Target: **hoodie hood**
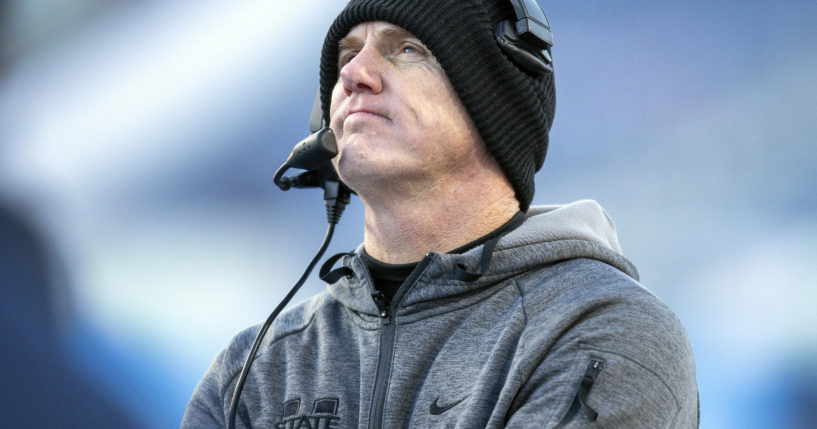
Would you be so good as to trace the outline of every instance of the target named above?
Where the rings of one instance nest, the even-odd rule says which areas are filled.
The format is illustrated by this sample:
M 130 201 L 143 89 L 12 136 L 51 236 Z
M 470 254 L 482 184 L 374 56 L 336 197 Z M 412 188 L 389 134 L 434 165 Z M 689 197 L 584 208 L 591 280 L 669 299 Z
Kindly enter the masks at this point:
M 638 273 L 634 265 L 624 257 L 618 240 L 614 223 L 604 209 L 594 200 L 581 200 L 565 205 L 552 205 L 531 207 L 523 224 L 500 239 L 492 263 L 492 268 L 517 271 L 539 267 L 568 259 L 581 258 L 595 259 L 615 267 L 635 280 L 639 279 Z
M 581 258 L 598 260 L 614 267 L 633 279 L 638 280 L 636 267 L 622 255 L 614 224 L 602 207 L 593 200 L 583 200 L 564 205 L 532 206 L 526 214 L 526 219 L 523 224 L 500 238 L 494 251 L 487 271 L 475 281 L 469 282 L 456 279 L 455 271 L 457 267 L 464 267 L 469 271 L 476 271 L 485 248 L 482 244 L 462 254 L 443 254 L 432 252 L 426 255 L 395 296 L 401 315 L 425 309 L 449 301 L 469 306 L 471 300 L 478 300 L 490 293 L 491 286 L 534 269 L 538 269 L 567 260 Z M 378 311 L 370 295 L 374 290 L 372 281 L 359 255 L 362 250 L 361 245 L 354 256 L 343 258 L 343 265 L 349 267 L 355 274 L 343 278 L 328 287 L 329 294 L 349 308 L 360 313 L 376 316 Z

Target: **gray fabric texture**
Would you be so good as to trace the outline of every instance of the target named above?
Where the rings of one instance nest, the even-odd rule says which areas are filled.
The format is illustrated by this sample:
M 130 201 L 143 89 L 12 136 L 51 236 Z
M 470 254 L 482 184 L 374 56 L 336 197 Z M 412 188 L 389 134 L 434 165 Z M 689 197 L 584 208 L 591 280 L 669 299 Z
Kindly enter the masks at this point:
M 266 335 L 242 394 L 237 427 L 270 428 L 353 428 L 357 427 L 410 428 L 697 428 L 698 403 L 694 361 L 689 341 L 679 319 L 655 296 L 639 284 L 635 267 L 621 255 L 613 223 L 601 207 L 594 201 L 581 201 L 563 206 L 531 207 L 523 224 L 500 239 L 487 272 L 474 282 L 457 281 L 453 274 L 458 263 L 475 272 L 483 249 L 482 245 L 460 255 L 429 253 L 395 296 L 390 317 L 382 320 L 372 299 L 372 283 L 359 256 L 342 260 L 355 274 L 328 286 L 326 291 L 282 314 Z M 195 390 L 182 423 L 183 428 L 226 428 L 228 409 L 235 383 L 258 326 L 239 333 L 216 359 Z M 382 420 L 372 421 L 373 411 L 378 391 L 383 393 Z M 580 393 L 594 361 L 599 369 L 585 394 Z

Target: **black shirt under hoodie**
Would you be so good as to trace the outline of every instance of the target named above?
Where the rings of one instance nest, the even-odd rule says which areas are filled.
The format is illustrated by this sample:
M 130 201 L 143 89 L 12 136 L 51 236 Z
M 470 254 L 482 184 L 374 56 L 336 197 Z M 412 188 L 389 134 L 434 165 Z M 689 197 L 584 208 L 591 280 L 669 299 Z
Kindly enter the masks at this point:
M 387 306 L 389 304 L 404 281 L 411 273 L 417 265 L 417 262 L 404 264 L 388 264 L 371 257 L 363 247 L 361 257 L 367 268 L 373 280 L 375 289 L 383 294 Z M 523 212 L 519 211 L 507 222 L 495 230 L 475 240 L 446 253 L 453 254 L 460 254 L 466 251 L 483 244 L 487 241 L 505 234 L 513 230 L 523 223 L 525 217 Z

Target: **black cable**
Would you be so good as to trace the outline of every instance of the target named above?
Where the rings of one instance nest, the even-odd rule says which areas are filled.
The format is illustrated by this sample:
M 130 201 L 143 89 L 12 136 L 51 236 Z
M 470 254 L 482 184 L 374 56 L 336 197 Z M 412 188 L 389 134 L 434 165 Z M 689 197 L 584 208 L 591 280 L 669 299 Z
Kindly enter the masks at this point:
M 229 429 L 234 429 L 235 425 L 239 399 L 251 366 L 260 345 L 267 331 L 274 320 L 297 292 L 309 275 L 328 247 L 332 237 L 337 220 L 334 222 L 330 221 L 323 242 L 317 253 L 313 258 L 298 281 L 280 303 L 269 316 L 257 334 L 252 347 L 248 355 L 241 373 L 238 379 L 233 395 L 230 406 L 229 415 Z

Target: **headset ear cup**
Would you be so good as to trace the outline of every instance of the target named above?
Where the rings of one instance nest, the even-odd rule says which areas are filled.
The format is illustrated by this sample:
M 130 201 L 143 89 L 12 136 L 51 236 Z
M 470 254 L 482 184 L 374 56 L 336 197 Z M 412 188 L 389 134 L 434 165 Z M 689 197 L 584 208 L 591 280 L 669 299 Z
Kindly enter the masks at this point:
M 320 88 L 316 95 L 310 117 L 310 123 L 309 121 L 310 129 L 310 133 L 316 133 L 328 125 L 323 121 L 322 111 L 322 107 L 320 97 Z
M 515 64 L 528 73 L 534 76 L 537 76 L 553 72 L 549 52 L 539 49 L 528 42 L 520 38 L 510 21 L 499 21 L 494 28 L 494 32 L 495 38 L 499 46 L 503 51 Z

